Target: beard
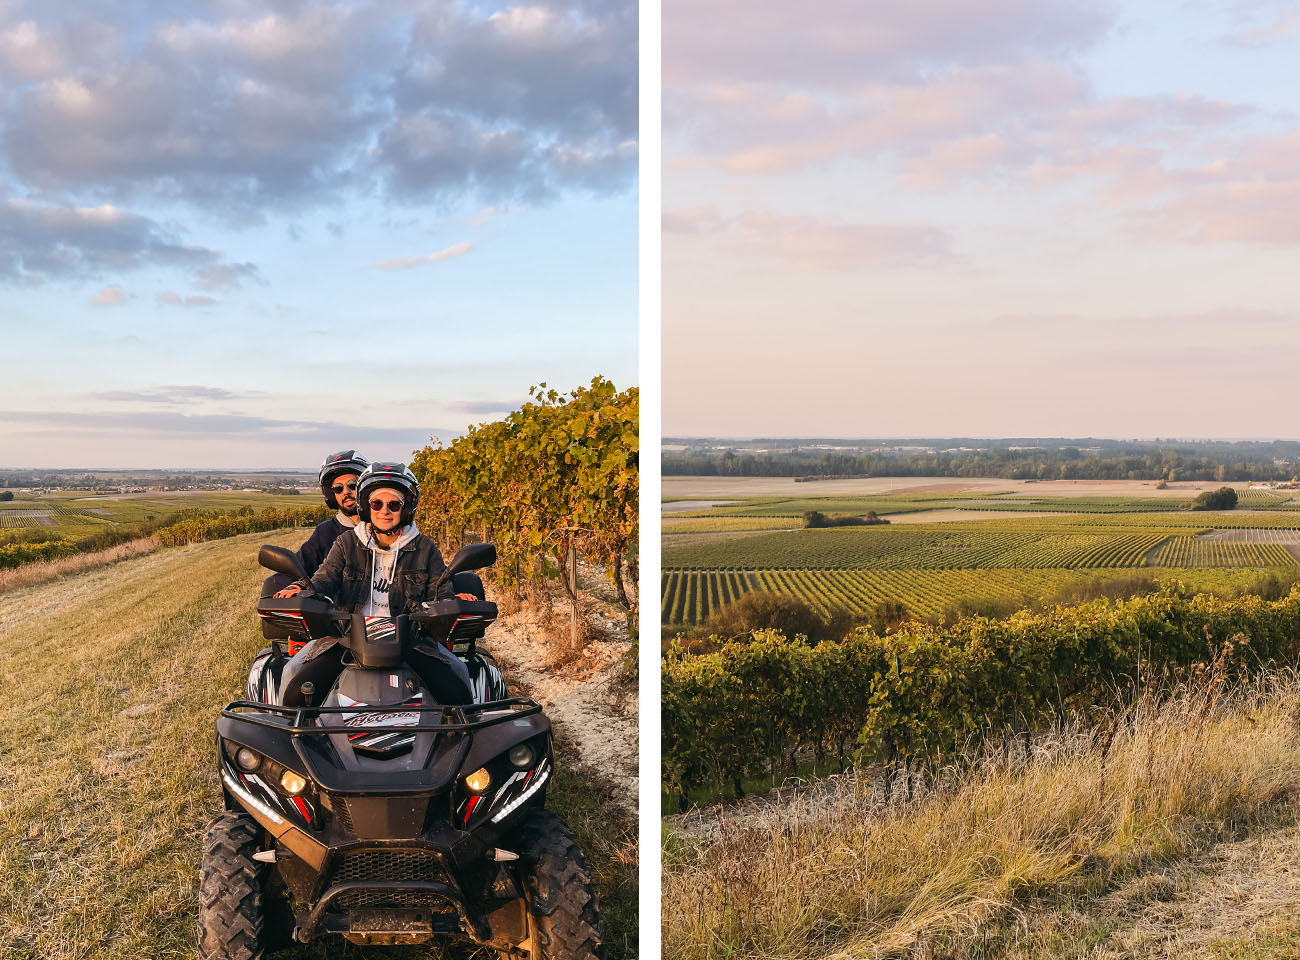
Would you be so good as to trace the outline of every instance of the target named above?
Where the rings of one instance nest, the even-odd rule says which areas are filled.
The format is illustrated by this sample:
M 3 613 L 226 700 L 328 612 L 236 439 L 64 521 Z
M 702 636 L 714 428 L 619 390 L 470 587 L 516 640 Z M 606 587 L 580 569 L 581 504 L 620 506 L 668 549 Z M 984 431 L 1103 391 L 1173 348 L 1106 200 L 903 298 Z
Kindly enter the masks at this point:
M 357 517 L 359 510 L 359 504 L 354 500 L 351 506 L 346 506 L 340 505 L 340 511 L 349 517 Z

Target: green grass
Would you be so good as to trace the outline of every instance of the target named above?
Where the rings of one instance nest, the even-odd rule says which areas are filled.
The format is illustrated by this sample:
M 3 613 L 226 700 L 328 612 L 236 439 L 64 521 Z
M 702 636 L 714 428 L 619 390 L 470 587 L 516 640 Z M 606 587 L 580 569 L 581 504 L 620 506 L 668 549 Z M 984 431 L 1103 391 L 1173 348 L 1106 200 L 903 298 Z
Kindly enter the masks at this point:
M 63 580 L 15 590 L 0 597 L 0 891 L 0 956 L 20 958 L 191 958 L 195 952 L 196 889 L 201 842 L 206 823 L 221 807 L 214 752 L 214 724 L 222 704 L 242 694 L 250 659 L 264 644 L 251 604 L 265 573 L 253 559 L 260 542 L 297 547 L 303 531 L 245 536 L 165 550 Z M 611 958 L 635 954 L 635 862 L 625 863 L 632 828 L 604 811 L 589 778 L 570 772 L 557 775 L 553 808 L 575 821 L 607 911 Z M 325 940 L 284 954 L 291 958 L 376 956 L 342 942 Z M 444 956 L 433 947 L 400 953 L 407 958 Z M 157 708 L 139 717 L 122 716 L 122 710 L 138 706 Z M 444 955 L 466 956 L 456 947 Z

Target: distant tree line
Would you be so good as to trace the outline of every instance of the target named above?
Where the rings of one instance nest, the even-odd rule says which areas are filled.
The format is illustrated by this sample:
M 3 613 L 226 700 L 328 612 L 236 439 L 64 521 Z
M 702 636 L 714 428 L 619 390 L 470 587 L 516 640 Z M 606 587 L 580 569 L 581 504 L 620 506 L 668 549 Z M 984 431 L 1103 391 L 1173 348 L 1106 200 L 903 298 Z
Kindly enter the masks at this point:
M 796 449 L 777 452 L 749 453 L 730 449 L 719 451 L 665 451 L 662 455 L 663 475 L 818 478 L 895 476 L 982 477 L 1023 480 L 1290 481 L 1300 472 L 1300 444 L 1253 444 L 1205 443 L 1180 448 L 1113 444 L 1107 449 L 1091 452 L 1068 446 L 1054 449 L 992 448 L 948 452 L 863 452 Z

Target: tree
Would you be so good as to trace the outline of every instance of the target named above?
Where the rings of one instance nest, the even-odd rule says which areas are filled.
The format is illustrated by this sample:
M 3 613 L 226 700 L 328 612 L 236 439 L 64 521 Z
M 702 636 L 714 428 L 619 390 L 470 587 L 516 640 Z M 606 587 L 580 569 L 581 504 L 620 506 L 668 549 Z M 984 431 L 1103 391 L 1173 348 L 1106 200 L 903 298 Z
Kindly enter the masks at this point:
M 1234 509 L 1238 502 L 1238 495 L 1233 488 L 1225 486 L 1213 491 L 1205 491 L 1196 497 L 1192 505 L 1192 510 L 1225 510 Z
M 12 501 L 14 498 L 14 493 L 10 490 L 0 491 L 0 501 Z

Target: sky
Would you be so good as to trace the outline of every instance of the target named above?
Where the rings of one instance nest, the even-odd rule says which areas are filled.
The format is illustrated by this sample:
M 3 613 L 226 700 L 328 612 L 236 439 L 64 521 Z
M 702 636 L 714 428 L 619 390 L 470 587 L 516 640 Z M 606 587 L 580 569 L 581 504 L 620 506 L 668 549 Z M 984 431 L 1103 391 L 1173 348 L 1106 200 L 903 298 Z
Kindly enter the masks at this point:
M 899 436 L 1300 437 L 1295 390 L 1300 354 L 1300 84 L 1300 12 L 1274 0 L 1099 2 L 1088 0 L 925 0 L 899 5 L 826 0 L 805 4 L 665 0 L 663 31 L 663 432 L 674 436 Z
M 637 9 L 634 0 L 529 0 L 522 2 L 223 0 L 188 2 L 0 0 L 0 465 L 12 467 L 311 468 L 332 451 L 353 447 L 374 459 L 409 460 L 413 450 L 510 412 L 541 382 L 565 391 L 608 376 L 621 390 L 636 380 Z

